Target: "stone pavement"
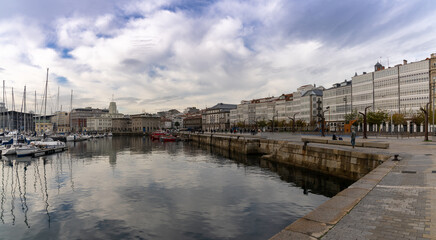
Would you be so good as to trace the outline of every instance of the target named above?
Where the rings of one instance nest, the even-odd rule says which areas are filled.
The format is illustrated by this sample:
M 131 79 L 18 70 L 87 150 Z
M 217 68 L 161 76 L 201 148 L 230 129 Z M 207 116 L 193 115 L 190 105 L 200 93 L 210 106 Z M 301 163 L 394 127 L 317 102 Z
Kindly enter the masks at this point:
M 428 142 L 423 142 L 423 138 L 409 139 L 379 139 L 390 143 L 390 149 L 373 149 L 357 148 L 353 151 L 367 151 L 394 154 L 399 154 L 401 161 L 397 162 L 390 160 L 384 163 L 367 175 L 310 213 L 298 220 L 276 235 L 273 239 L 381 239 L 436 239 L 436 143 Z M 351 149 L 347 146 L 327 146 L 332 148 Z M 370 139 L 367 141 L 376 141 L 376 139 Z

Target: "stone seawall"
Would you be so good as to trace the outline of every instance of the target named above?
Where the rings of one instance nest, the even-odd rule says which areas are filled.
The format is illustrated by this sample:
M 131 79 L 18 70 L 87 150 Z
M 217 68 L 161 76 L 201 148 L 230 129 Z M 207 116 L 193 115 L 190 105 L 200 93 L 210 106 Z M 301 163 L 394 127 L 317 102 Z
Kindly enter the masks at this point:
M 353 180 L 358 180 L 389 158 L 390 156 L 386 155 L 336 149 L 317 146 L 304 145 L 303 143 L 285 141 L 271 140 L 248 136 L 239 136 L 215 134 L 187 134 L 183 137 L 202 144 L 228 150 L 229 152 L 248 154 L 259 154 L 264 155 L 263 157 L 276 162 L 301 167 L 312 170 L 335 176 Z

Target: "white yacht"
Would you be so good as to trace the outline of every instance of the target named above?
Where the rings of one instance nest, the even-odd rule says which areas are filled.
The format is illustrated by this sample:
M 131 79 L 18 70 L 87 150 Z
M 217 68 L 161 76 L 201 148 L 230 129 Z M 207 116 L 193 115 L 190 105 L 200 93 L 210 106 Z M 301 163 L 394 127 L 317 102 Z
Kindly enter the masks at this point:
M 16 153 L 17 157 L 20 157 L 32 155 L 40 150 L 39 149 L 39 148 L 33 145 L 21 145 L 23 146 L 16 147 Z

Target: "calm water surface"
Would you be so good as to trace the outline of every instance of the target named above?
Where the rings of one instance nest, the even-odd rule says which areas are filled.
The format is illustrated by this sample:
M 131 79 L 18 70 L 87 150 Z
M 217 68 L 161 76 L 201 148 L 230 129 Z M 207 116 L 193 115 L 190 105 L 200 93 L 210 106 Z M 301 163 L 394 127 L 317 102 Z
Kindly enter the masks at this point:
M 347 187 L 351 182 L 269 162 L 255 157 L 237 156 L 228 156 L 227 152 L 200 147 L 195 143 L 169 143 L 151 142 L 148 138 L 136 137 L 115 137 L 111 139 L 101 139 L 69 145 L 70 149 L 66 152 L 41 158 L 3 159 L 0 171 L 1 189 L 0 239 L 268 239 L 289 224 L 321 204 L 341 190 Z

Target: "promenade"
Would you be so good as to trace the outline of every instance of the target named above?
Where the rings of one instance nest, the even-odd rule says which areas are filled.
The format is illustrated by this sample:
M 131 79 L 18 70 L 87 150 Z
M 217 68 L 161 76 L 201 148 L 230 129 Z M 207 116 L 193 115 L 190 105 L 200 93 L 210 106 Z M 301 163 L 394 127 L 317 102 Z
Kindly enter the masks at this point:
M 271 239 L 321 239 L 326 240 L 335 239 L 436 239 L 436 142 L 424 142 L 422 137 L 408 139 L 386 138 L 372 138 L 364 140 L 358 137 L 357 141 L 378 141 L 389 142 L 390 147 L 385 149 L 356 148 L 352 151 L 365 152 L 376 152 L 400 155 L 400 161 L 388 160 L 361 179 L 310 213 L 295 222 L 276 235 Z M 293 141 L 301 141 L 300 135 L 266 133 L 261 135 L 266 138 Z M 321 144 L 312 144 L 331 148 L 346 149 L 350 150 L 352 147 Z M 346 137 L 343 141 L 350 141 Z

